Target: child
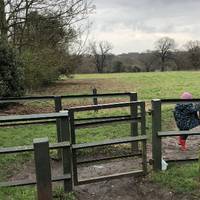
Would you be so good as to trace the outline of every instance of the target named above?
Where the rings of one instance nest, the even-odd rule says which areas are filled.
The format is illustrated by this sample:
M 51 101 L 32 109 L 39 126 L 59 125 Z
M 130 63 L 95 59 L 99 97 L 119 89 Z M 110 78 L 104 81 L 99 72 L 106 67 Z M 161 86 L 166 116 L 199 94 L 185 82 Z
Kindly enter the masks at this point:
M 176 122 L 176 124 L 180 131 L 182 131 L 189 130 L 200 125 L 200 120 L 199 120 L 197 112 L 200 110 L 199 108 L 200 108 L 199 104 L 188 103 L 184 103 L 182 104 L 177 104 L 175 107 L 174 113 L 174 117 Z M 185 151 L 186 149 L 187 151 L 186 140 L 188 136 L 189 135 L 183 135 L 179 136 L 179 145 L 181 145 L 181 150 Z M 181 99 L 192 99 L 192 94 L 189 93 L 189 92 L 185 92 L 181 95 Z

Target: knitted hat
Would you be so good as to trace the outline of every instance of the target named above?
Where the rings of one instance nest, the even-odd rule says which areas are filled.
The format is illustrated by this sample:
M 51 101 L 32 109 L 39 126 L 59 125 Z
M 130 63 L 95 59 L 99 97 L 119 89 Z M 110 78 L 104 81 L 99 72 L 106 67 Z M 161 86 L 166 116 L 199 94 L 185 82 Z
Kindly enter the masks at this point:
M 187 92 L 184 92 L 183 94 L 182 92 L 181 99 L 192 99 L 193 98 L 191 93 Z

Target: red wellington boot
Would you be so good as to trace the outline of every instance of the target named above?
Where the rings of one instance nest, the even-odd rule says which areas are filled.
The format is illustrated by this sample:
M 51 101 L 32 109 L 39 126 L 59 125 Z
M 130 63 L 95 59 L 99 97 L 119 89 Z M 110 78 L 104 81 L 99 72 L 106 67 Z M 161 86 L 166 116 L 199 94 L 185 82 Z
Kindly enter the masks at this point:
M 181 145 L 181 140 L 182 140 L 181 136 L 179 136 L 178 141 L 178 145 Z
M 182 139 L 180 141 L 181 145 L 180 149 L 183 151 L 186 151 L 187 149 L 186 140 Z

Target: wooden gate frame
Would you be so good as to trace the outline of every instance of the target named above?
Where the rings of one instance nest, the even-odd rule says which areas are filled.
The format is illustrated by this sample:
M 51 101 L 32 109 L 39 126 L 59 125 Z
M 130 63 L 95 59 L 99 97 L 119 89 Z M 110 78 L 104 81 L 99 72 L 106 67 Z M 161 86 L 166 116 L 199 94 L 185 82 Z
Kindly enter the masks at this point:
M 185 135 L 200 135 L 200 132 L 198 131 L 162 131 L 162 112 L 161 110 L 162 104 L 172 104 L 193 102 L 200 102 L 200 99 L 188 99 L 190 100 L 184 99 L 153 99 L 151 103 L 152 103 L 152 149 L 153 169 L 156 171 L 158 171 L 162 169 L 162 138 L 164 137 L 168 137 L 179 136 L 180 134 Z M 198 158 L 194 158 L 196 159 L 188 159 L 168 160 L 165 161 L 169 162 L 178 162 L 191 161 L 198 160 Z
M 77 107 L 70 108 L 68 111 L 69 112 L 70 126 L 71 139 L 72 147 L 73 177 L 74 185 L 77 185 L 90 183 L 119 177 L 133 175 L 137 175 L 141 174 L 145 175 L 147 172 L 147 167 L 146 144 L 146 139 L 147 141 L 146 132 L 145 106 L 145 102 L 141 101 L 135 101 L 131 102 L 126 102 L 106 104 Z M 77 167 L 77 162 L 76 151 L 79 149 L 91 148 L 95 147 L 111 145 L 115 144 L 130 143 L 142 141 L 142 153 L 138 153 L 138 151 L 134 154 L 128 156 L 135 156 L 142 155 L 142 170 L 132 171 L 123 173 L 119 173 L 111 175 L 103 176 L 92 178 L 82 180 L 78 180 Z M 83 127 L 89 127 L 95 125 L 102 124 L 106 124 L 116 122 L 126 122 L 129 121 L 135 123 L 141 122 L 141 136 L 133 136 L 131 130 L 131 136 L 129 137 L 98 142 L 86 143 L 80 144 L 76 144 L 76 134 L 75 129 Z M 141 111 L 140 116 L 135 116 L 131 110 L 131 114 L 127 116 L 110 117 L 94 118 L 98 121 L 92 121 L 81 123 L 75 123 L 74 116 L 75 112 L 89 111 L 93 111 L 103 109 L 126 107 L 135 107 L 138 111 L 138 105 Z M 103 159 L 104 160 L 114 159 L 119 158 L 128 157 L 126 156 L 120 156 L 116 157 L 112 157 Z M 92 160 L 92 162 L 99 161 L 99 159 L 95 159 L 97 160 Z M 81 163 L 88 163 L 88 161 L 85 161 Z M 137 126 L 130 126 L 133 127 L 139 127 Z

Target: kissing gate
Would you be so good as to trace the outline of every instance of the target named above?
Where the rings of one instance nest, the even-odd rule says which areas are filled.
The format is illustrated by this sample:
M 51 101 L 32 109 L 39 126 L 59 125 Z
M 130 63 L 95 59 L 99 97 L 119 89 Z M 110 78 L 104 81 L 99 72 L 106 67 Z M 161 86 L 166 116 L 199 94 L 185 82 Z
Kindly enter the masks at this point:
M 38 199 L 41 200 L 52 199 L 52 182 L 57 181 L 64 181 L 64 190 L 68 192 L 73 190 L 73 186 L 95 182 L 103 180 L 132 175 L 145 175 L 147 172 L 147 147 L 145 102 L 143 101 L 137 101 L 137 93 L 120 93 L 98 94 L 95 90 L 93 95 L 80 95 L 37 97 L 29 97 L 4 99 L 0 100 L 0 103 L 5 103 L 18 101 L 37 100 L 54 100 L 56 113 L 26 115 L 4 116 L 0 116 L 0 126 L 14 126 L 32 124 L 41 124 L 52 123 L 56 124 L 57 130 L 57 143 L 49 145 L 48 138 L 38 139 L 34 140 L 33 145 L 27 146 L 0 148 L 0 154 L 7 154 L 29 152 L 34 151 L 36 179 L 34 180 L 20 180 L 5 182 L 0 182 L 0 187 L 33 185 L 37 184 Z M 127 158 L 128 157 L 138 157 L 142 160 L 142 165 L 141 169 L 133 170 L 125 172 L 99 176 L 95 177 L 80 178 L 78 171 L 79 165 L 98 162 L 103 161 L 107 161 L 117 159 Z M 200 99 L 187 100 L 173 99 L 165 99 L 161 100 L 157 99 L 152 101 L 152 148 L 153 166 L 154 170 L 161 170 L 162 151 L 161 150 L 161 137 L 180 135 L 180 131 L 175 131 L 161 132 L 161 105 L 166 103 L 191 102 L 200 102 Z M 106 124 L 117 123 L 124 123 L 126 122 L 130 122 L 131 131 L 129 136 L 107 140 L 82 143 L 77 143 L 77 130 L 85 128 L 101 126 Z M 118 155 L 78 161 L 77 156 L 77 152 L 80 150 L 85 150 L 98 147 L 104 147 L 114 145 L 127 144 L 131 144 L 131 153 L 127 155 Z M 129 111 L 128 115 L 103 116 L 95 117 L 77 118 L 75 114 L 82 112 L 86 112 L 115 109 L 128 107 Z M 51 172 L 49 150 L 57 148 L 59 157 L 62 162 L 63 175 L 52 177 Z M 61 112 L 63 106 L 61 100 L 67 98 L 65 99 L 80 98 L 93 98 L 94 105 L 74 107 L 69 108 Z M 97 97 L 115 97 L 117 96 L 127 97 L 131 100 L 128 102 L 102 104 L 98 104 Z M 199 135 L 199 132 L 183 131 L 181 134 L 195 135 Z
M 55 102 L 55 109 L 57 113 L 25 115 L 5 116 L 0 116 L 0 126 L 14 126 L 30 124 L 39 124 L 54 123 L 57 127 L 57 137 L 58 143 L 50 145 L 47 138 L 33 140 L 33 145 L 27 146 L 23 146 L 0 148 L 0 154 L 8 154 L 34 151 L 36 179 L 34 180 L 20 180 L 4 182 L 0 182 L 0 187 L 17 186 L 33 185 L 37 184 L 38 199 L 52 199 L 52 181 L 64 181 L 64 190 L 67 192 L 72 191 L 73 186 L 119 177 L 133 175 L 145 175 L 147 171 L 146 143 L 147 139 L 146 134 L 145 109 L 145 101 L 137 101 L 137 93 L 122 93 L 100 94 L 96 94 L 90 95 L 76 95 L 57 97 L 47 96 L 49 97 L 29 97 L 4 99 L 0 100 L 4 103 L 9 102 L 33 100 L 45 100 L 53 99 Z M 134 156 L 141 158 L 142 168 L 137 170 L 133 170 L 125 172 L 93 177 L 89 177 L 85 179 L 80 179 L 78 175 L 78 167 L 80 164 L 84 164 L 101 161 L 126 158 L 127 157 L 136 157 Z M 88 143 L 77 143 L 77 138 L 76 133 L 77 129 L 81 129 L 87 127 L 94 127 L 114 123 L 124 123 L 126 122 L 130 122 L 131 128 L 130 136 L 101 141 Z M 77 159 L 77 151 L 91 148 L 123 144 L 127 144 L 131 144 L 132 149 L 131 154 L 112 156 L 104 158 L 86 160 L 79 162 Z M 108 110 L 115 108 L 129 108 L 129 114 L 125 115 L 97 117 L 91 117 L 79 119 L 75 117 L 75 114 L 86 111 L 91 111 Z M 95 105 L 72 107 L 62 112 L 59 112 L 62 108 L 61 98 L 92 98 Z M 63 174 L 56 177 L 52 177 L 51 173 L 49 149 L 58 149 L 58 155 L 62 161 Z M 115 97 L 118 96 L 125 96 L 130 98 L 130 102 L 126 102 L 105 104 L 98 104 L 97 97 Z

